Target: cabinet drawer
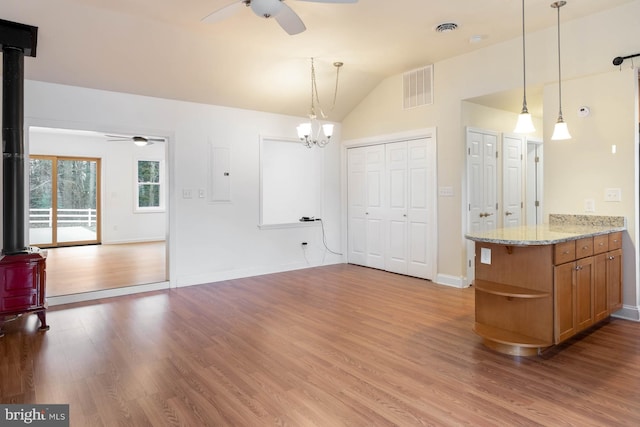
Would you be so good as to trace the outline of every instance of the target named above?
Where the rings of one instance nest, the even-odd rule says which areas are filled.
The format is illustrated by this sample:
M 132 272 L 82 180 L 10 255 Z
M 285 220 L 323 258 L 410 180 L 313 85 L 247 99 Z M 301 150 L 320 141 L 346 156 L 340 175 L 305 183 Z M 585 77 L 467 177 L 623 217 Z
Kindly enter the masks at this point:
M 566 242 L 555 244 L 554 253 L 555 266 L 561 264 L 574 260 L 576 257 L 576 247 L 575 245 L 576 241 L 569 241 Z
M 594 252 L 593 247 L 594 239 L 591 237 L 580 239 L 576 241 L 576 259 L 587 257 L 593 255 Z
M 596 254 L 603 253 L 608 251 L 609 243 L 609 236 L 610 235 L 606 234 L 604 235 L 594 236 L 593 241 L 594 250 L 594 254 Z
M 611 250 L 620 249 L 622 246 L 622 233 L 620 232 L 613 232 L 615 233 L 610 233 L 608 236 L 608 242 L 609 248 L 607 249 Z

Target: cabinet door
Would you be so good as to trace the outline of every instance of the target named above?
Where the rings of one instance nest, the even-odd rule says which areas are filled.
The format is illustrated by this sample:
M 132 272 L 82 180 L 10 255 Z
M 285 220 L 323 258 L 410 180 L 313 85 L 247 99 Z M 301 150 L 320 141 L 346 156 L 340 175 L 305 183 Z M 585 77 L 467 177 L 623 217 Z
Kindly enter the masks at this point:
M 604 253 L 594 257 L 594 277 L 593 296 L 594 318 L 594 322 L 597 322 L 609 316 L 609 309 L 607 289 L 607 271 L 608 255 Z
M 609 308 L 610 314 L 622 308 L 622 252 L 621 248 L 607 253 L 607 287 Z
M 594 310 L 592 296 L 594 293 L 593 289 L 594 283 L 594 257 L 588 257 L 576 261 L 576 265 L 574 278 L 576 299 L 576 314 L 577 332 L 586 329 L 594 323 Z
M 554 338 L 555 343 L 557 344 L 572 336 L 576 333 L 576 303 L 575 294 L 573 290 L 573 279 L 576 262 L 572 262 L 554 266 L 554 309 L 555 313 Z

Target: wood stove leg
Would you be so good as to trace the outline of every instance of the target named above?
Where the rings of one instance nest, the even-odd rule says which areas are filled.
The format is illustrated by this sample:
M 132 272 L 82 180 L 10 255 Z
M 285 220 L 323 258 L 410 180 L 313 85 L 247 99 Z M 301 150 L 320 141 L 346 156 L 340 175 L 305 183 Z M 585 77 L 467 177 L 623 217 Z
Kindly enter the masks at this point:
M 49 325 L 47 325 L 46 320 L 46 312 L 43 310 L 36 313 L 40 321 L 41 325 L 39 328 L 40 331 L 45 331 L 50 329 Z

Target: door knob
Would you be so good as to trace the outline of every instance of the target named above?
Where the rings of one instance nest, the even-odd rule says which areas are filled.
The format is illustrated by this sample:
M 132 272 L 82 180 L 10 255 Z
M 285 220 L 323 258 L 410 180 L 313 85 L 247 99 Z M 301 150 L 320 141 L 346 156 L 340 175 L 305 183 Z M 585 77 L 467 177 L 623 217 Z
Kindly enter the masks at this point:
M 506 216 L 513 215 L 513 212 L 507 211 L 505 213 Z

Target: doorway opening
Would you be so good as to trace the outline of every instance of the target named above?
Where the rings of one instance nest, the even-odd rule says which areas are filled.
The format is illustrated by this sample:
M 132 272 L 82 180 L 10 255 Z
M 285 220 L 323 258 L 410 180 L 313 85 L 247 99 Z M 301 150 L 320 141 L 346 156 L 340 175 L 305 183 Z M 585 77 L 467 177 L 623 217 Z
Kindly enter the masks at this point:
M 124 289 L 134 287 L 141 289 L 168 282 L 168 218 L 167 211 L 168 177 L 164 166 L 167 154 L 167 138 L 154 136 L 153 141 L 141 147 L 132 138 L 112 139 L 109 133 L 81 130 L 29 126 L 28 131 L 29 173 L 29 245 L 45 249 L 47 256 L 47 276 L 46 295 L 63 301 L 92 299 L 92 293 L 98 297 L 109 296 L 108 292 L 129 293 L 137 291 Z

